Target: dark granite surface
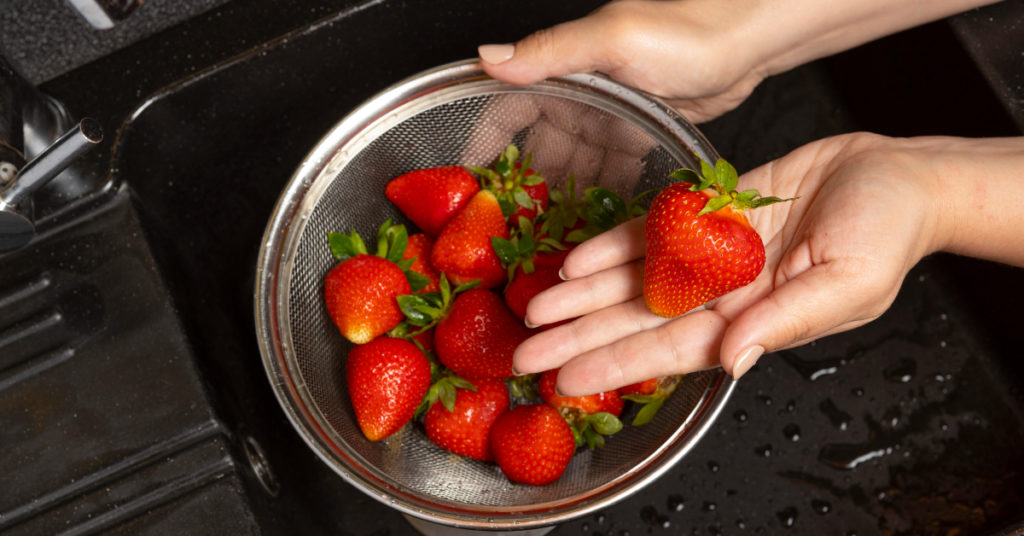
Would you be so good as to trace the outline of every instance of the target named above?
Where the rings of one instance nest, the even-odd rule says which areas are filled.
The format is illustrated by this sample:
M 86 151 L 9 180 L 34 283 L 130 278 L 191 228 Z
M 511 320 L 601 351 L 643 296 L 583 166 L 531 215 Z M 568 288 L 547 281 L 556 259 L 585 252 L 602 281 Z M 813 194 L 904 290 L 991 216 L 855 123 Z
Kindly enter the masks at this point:
M 0 259 L 0 280 L 17 282 L 0 290 L 0 305 L 16 304 L 19 314 L 0 312 L 0 346 L 21 340 L 25 308 L 19 284 L 49 265 L 95 295 L 111 324 L 72 323 L 78 354 L 109 362 L 135 358 L 114 390 L 104 378 L 69 382 L 59 363 L 26 381 L 8 366 L 0 380 L 0 418 L 23 457 L 54 448 L 41 426 L 68 424 L 66 441 L 78 441 L 93 462 L 63 465 L 54 453 L 51 472 L 13 462 L 6 466 L 7 489 L 25 489 L 0 506 L 0 522 L 26 534 L 69 523 L 81 532 L 103 529 L 119 533 L 415 534 L 411 527 L 389 507 L 356 491 L 324 466 L 292 431 L 266 382 L 253 336 L 251 309 L 252 270 L 263 227 L 280 189 L 308 149 L 343 114 L 378 90 L 421 69 L 472 55 L 481 35 L 462 28 L 488 28 L 487 41 L 511 41 L 530 29 L 584 13 L 598 2 L 553 8 L 542 0 L 485 8 L 467 1 L 296 2 L 286 11 L 270 0 L 231 1 L 48 80 L 43 89 L 102 121 L 110 135 L 87 165 L 113 193 L 100 192 L 97 213 L 77 213 L 91 244 L 123 245 L 124 250 L 70 248 L 58 237 L 68 220 L 56 218 L 34 251 Z M 890 313 L 864 328 L 764 358 L 737 387 L 722 417 L 690 455 L 647 489 L 605 510 L 556 528 L 554 534 L 979 534 L 997 533 L 1024 512 L 1021 364 L 1012 336 L 1024 290 L 1020 270 L 940 254 L 913 270 Z M 943 134 L 973 136 L 1020 134 L 1003 101 L 990 90 L 961 31 L 939 22 L 770 79 L 740 109 L 702 127 L 714 145 L 744 171 L 821 136 L 861 129 L 893 135 Z M 72 483 L 147 452 L 136 426 L 175 453 L 168 464 L 143 464 L 132 479 L 100 479 L 80 489 Z M 14 394 L 29 387 L 43 393 L 66 389 L 65 401 L 84 396 L 120 409 L 82 419 Z M 275 478 L 269 492 L 262 489 L 244 454 L 249 436 L 262 446 Z M 158 417 L 160 388 L 173 390 L 174 418 Z M 129 449 L 106 439 L 97 427 L 74 431 L 88 422 L 114 427 L 113 437 L 136 442 Z M 170 369 L 151 385 L 130 375 L 158 365 Z M 97 307 L 73 300 L 63 318 Z M 45 343 L 39 348 L 18 348 L 25 356 L 51 355 Z M 28 507 L 47 495 L 61 498 L 50 507 Z M 141 304 L 155 307 L 146 315 L 134 313 Z M 91 366 L 84 358 L 66 366 Z M 987 17 L 983 10 L 960 17 Z M 160 337 L 139 327 L 160 328 Z

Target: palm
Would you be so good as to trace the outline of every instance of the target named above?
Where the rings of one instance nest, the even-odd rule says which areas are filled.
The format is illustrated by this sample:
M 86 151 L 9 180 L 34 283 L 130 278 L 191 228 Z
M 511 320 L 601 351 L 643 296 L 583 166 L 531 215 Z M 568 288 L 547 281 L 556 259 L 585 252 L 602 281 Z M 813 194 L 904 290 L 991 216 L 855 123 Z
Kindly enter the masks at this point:
M 525 372 L 563 366 L 561 389 L 565 392 L 594 392 L 670 373 L 682 373 L 717 366 L 722 355 L 731 355 L 765 337 L 751 326 L 773 325 L 772 349 L 790 346 L 860 325 L 878 316 L 890 304 L 905 273 L 926 251 L 920 234 L 893 234 L 890 229 L 926 228 L 913 204 L 912 181 L 894 180 L 907 173 L 858 156 L 850 144 L 871 144 L 871 137 L 857 136 L 828 139 L 805 147 L 780 160 L 742 176 L 742 188 L 756 188 L 766 194 L 799 198 L 792 202 L 775 204 L 749 212 L 749 219 L 766 244 L 766 266 L 756 281 L 680 318 L 663 319 L 645 309 L 640 289 L 643 248 L 643 220 L 630 222 L 579 246 L 567 259 L 563 272 L 572 279 L 536 297 L 527 315 L 535 324 L 582 316 L 573 323 L 544 332 L 523 344 L 516 356 L 516 369 Z

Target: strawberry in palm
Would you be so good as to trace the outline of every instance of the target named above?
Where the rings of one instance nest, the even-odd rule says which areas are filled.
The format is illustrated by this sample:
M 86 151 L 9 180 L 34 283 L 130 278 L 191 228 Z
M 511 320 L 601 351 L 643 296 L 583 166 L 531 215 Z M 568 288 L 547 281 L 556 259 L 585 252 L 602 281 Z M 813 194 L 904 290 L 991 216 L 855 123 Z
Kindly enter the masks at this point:
M 424 232 L 436 238 L 445 225 L 469 200 L 480 189 L 477 179 L 465 169 L 460 166 L 452 165 L 414 170 L 393 179 L 385 187 L 385 195 L 393 203 L 414 223 Z
M 737 288 L 747 285 L 755 279 L 765 265 L 765 251 L 761 238 L 750 225 L 742 211 L 786 200 L 775 197 L 761 197 L 756 190 L 736 191 L 737 171 L 725 160 L 719 159 L 715 166 L 702 161 L 700 173 L 687 169 L 676 170 L 671 177 L 684 182 L 669 185 L 652 200 L 645 226 L 646 256 L 644 265 L 643 290 L 646 305 L 655 314 L 665 317 L 677 316 Z
M 379 337 L 365 344 L 356 345 L 348 354 L 346 364 L 346 385 L 362 433 L 371 441 L 379 441 L 393 434 L 411 420 L 430 386 L 431 378 L 431 367 L 428 358 L 412 343 L 403 339 L 388 337 Z
M 530 404 L 517 406 L 499 417 L 491 428 L 491 446 L 497 463 L 505 475 L 513 482 L 531 485 L 545 485 L 555 481 L 563 474 L 575 451 L 576 444 L 569 426 L 556 409 L 545 404 Z
M 440 403 L 434 403 L 426 413 L 424 419 L 424 424 L 427 436 L 433 443 L 451 452 L 482 461 L 493 461 L 494 457 L 491 449 L 490 436 L 491 427 L 498 417 L 508 410 L 510 405 L 509 391 L 503 381 L 494 379 L 479 379 L 468 382 L 468 388 L 452 389 L 454 392 L 450 401 L 442 399 Z
M 324 296 L 328 314 L 343 335 L 353 343 L 364 344 L 395 327 L 404 317 L 396 300 L 398 296 L 408 294 L 424 284 L 424 276 L 410 271 L 411 261 L 402 259 L 407 241 L 407 233 L 404 226 L 392 224 L 389 219 L 378 231 L 377 251 L 373 255 L 369 254 L 365 244 L 354 230 L 350 234 L 328 233 L 328 239 L 332 254 L 340 262 L 327 273 L 324 283 Z

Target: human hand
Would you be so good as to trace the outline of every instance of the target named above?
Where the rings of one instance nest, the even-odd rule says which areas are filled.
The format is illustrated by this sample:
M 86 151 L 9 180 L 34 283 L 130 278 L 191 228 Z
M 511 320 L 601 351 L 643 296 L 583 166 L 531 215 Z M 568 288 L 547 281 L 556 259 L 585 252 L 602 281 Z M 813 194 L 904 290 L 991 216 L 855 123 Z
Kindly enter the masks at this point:
M 730 2 L 691 0 L 658 2 L 628 1 L 611 2 L 586 17 L 539 31 L 512 45 L 483 45 L 479 51 L 483 68 L 493 77 L 515 84 L 530 84 L 551 76 L 580 72 L 602 72 L 621 82 L 664 98 L 692 122 L 707 121 L 738 106 L 766 75 L 756 64 L 752 49 L 734 46 L 727 34 L 733 31 L 747 6 L 735 6 Z
M 995 1 L 991 0 L 862 0 L 824 3 L 819 0 L 683 0 L 661 1 L 622 0 L 610 2 L 586 17 L 538 31 L 513 44 L 483 45 L 478 51 L 483 69 L 494 78 L 515 84 L 529 84 L 551 76 L 582 72 L 600 71 L 619 81 L 661 97 L 694 123 L 706 122 L 738 106 L 764 78 L 831 54 L 846 50 L 880 37 Z
M 522 374 L 560 367 L 559 390 L 568 396 L 598 392 L 653 377 L 710 368 L 719 364 L 735 378 L 742 376 L 764 352 L 796 346 L 827 335 L 855 328 L 878 317 L 891 305 L 907 272 L 926 254 L 942 249 L 1024 265 L 1024 240 L 1018 232 L 1020 216 L 1004 211 L 978 216 L 977 203 L 995 203 L 1000 195 L 1024 189 L 1014 172 L 1024 164 L 1024 144 L 1020 139 L 972 140 L 939 137 L 896 139 L 861 133 L 824 139 L 807 145 L 740 178 L 741 188 L 798 200 L 747 211 L 748 218 L 765 243 L 767 261 L 757 280 L 681 317 L 666 320 L 649 312 L 643 303 L 641 278 L 644 249 L 643 219 L 634 220 L 581 244 L 569 254 L 562 269 L 566 281 L 534 297 L 527 310 L 526 321 L 537 326 L 579 316 L 572 322 L 541 333 L 524 342 L 515 353 L 515 369 Z

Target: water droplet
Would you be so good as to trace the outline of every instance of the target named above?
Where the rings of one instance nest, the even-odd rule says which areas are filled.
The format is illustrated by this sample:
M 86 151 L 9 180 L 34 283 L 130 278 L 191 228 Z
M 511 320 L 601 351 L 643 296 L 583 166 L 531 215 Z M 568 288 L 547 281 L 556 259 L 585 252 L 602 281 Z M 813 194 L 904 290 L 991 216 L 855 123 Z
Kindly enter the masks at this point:
M 755 449 L 755 453 L 763 457 L 770 457 L 772 448 L 770 444 L 765 444 L 767 445 L 760 446 Z
M 675 512 L 682 512 L 685 506 L 683 497 L 677 494 L 672 494 L 667 499 L 667 506 L 670 511 Z
M 711 502 L 704 502 L 703 507 L 702 505 L 702 510 L 706 512 L 712 512 L 716 510 L 717 509 L 717 505 L 715 503 Z
M 718 463 L 714 461 L 709 461 L 707 465 L 708 465 L 708 469 L 713 473 L 717 473 L 719 471 L 720 467 Z
M 775 513 L 783 527 L 788 528 L 795 526 L 798 515 L 798 511 L 794 507 L 790 507 Z
M 581 532 L 588 532 L 590 531 L 590 527 L 588 523 L 584 522 L 581 526 Z
M 819 408 L 829 419 L 832 424 L 840 430 L 845 431 L 852 419 L 852 416 L 838 409 L 831 399 L 824 399 L 819 406 Z
M 771 398 L 771 397 L 764 395 L 759 395 L 757 398 L 766 406 L 771 406 L 773 402 Z
M 667 529 L 670 525 L 670 521 L 667 516 L 661 515 L 652 505 L 648 505 L 641 508 L 640 515 L 641 519 L 646 523 L 653 526 L 659 526 Z
M 857 397 L 863 397 L 865 393 L 864 389 L 860 388 L 856 388 L 852 390 L 852 394 Z
M 736 525 L 738 529 L 744 530 L 746 527 L 745 521 L 741 518 L 740 518 L 736 520 Z
M 596 521 L 598 525 L 602 525 L 605 523 L 606 519 L 606 515 L 602 514 L 598 514 L 596 517 Z
M 795 407 L 796 407 L 795 401 L 791 399 L 787 403 L 785 408 L 787 412 L 791 413 L 795 411 Z
M 884 378 L 892 382 L 901 383 L 909 383 L 916 372 L 916 362 L 908 358 L 904 358 L 889 366 L 883 370 L 883 374 Z
M 799 441 L 800 437 L 800 431 L 799 427 L 795 424 L 787 424 L 783 429 L 783 435 L 788 439 L 793 442 Z
M 740 423 L 744 423 L 747 421 L 748 417 L 747 413 L 742 409 L 736 411 L 733 415 L 734 419 Z
M 817 499 L 811 501 L 811 505 L 813 510 L 819 514 L 823 515 L 829 513 L 831 510 L 831 504 L 826 501 Z

